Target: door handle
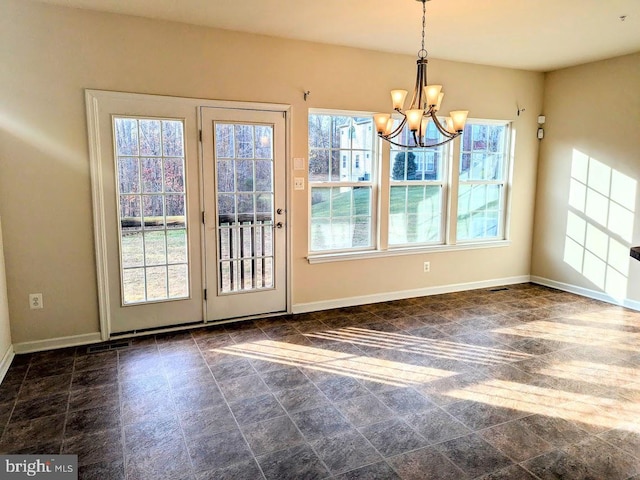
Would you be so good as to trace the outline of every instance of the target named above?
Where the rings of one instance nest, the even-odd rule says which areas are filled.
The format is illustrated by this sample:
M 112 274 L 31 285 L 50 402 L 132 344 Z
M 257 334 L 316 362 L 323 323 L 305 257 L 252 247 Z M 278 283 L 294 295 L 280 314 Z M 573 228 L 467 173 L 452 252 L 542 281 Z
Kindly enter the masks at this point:
M 276 228 L 280 229 L 283 228 L 283 223 L 281 222 L 277 222 L 276 224 Z

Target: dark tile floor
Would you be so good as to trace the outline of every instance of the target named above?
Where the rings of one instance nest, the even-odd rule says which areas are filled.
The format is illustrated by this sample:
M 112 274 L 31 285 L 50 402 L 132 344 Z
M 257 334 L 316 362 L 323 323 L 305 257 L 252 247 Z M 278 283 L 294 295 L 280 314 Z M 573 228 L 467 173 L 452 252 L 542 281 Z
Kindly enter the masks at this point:
M 0 388 L 0 450 L 4 453 L 70 453 L 78 455 L 83 479 L 333 479 L 584 479 L 640 479 L 640 313 L 534 285 L 524 284 L 497 291 L 482 290 L 404 300 L 136 339 L 130 348 L 87 355 L 86 347 L 17 357 Z

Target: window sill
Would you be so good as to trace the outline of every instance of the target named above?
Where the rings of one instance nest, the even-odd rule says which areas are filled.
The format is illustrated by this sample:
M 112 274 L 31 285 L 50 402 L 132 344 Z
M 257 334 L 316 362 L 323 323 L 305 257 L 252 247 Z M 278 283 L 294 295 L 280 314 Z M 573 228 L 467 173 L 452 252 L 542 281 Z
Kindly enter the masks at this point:
M 398 256 L 415 255 L 467 250 L 506 247 L 511 245 L 511 240 L 496 240 L 492 241 L 460 244 L 456 245 L 437 245 L 425 247 L 409 248 L 400 248 L 388 250 L 373 250 L 353 252 L 332 253 L 324 254 L 313 254 L 306 257 L 309 264 L 315 264 L 336 262 L 354 260 L 380 258 Z

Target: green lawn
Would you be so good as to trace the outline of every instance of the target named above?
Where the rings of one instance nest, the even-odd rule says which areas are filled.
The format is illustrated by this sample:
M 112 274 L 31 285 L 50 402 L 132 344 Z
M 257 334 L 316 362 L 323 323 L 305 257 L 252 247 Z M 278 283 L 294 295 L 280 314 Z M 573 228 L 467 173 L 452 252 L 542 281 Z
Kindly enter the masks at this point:
M 188 296 L 187 261 L 187 241 L 186 230 L 182 229 L 166 230 L 148 231 L 124 231 L 121 240 L 121 246 L 122 264 L 125 269 L 123 275 L 124 302 L 129 304 L 147 300 L 172 298 Z M 167 264 L 180 264 L 166 267 Z M 145 280 L 147 285 L 145 299 Z

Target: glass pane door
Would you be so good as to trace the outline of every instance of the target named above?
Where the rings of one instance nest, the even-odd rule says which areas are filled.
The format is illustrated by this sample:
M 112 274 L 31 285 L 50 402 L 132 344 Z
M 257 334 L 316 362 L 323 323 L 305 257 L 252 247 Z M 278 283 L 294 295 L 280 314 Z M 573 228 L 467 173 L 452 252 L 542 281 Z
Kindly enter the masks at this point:
M 202 108 L 205 215 L 205 237 L 207 296 L 207 320 L 233 318 L 286 311 L 286 271 L 285 158 L 285 120 L 281 112 Z
M 273 125 L 253 125 L 216 122 L 215 127 L 217 193 L 218 247 L 218 293 L 229 293 L 259 289 L 274 288 L 273 268 L 274 262 L 273 239 L 274 220 L 273 203 Z

